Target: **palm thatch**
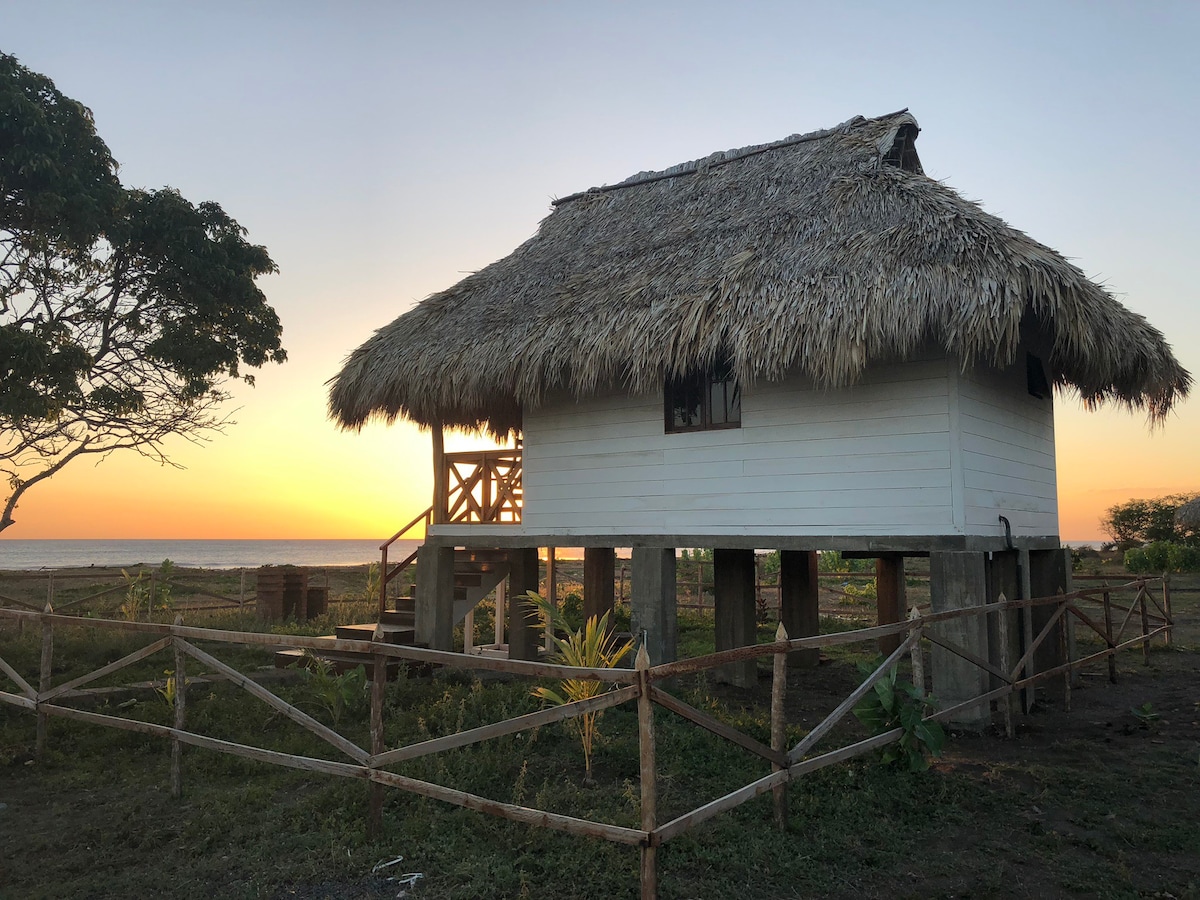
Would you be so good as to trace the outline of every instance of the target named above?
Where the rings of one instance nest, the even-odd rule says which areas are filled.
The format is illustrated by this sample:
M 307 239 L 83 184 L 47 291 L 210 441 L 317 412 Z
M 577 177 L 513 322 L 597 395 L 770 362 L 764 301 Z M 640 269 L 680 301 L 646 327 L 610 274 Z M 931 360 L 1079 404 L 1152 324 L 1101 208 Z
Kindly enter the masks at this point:
M 580 398 L 611 387 L 638 393 L 658 389 L 665 377 L 728 358 L 743 386 L 800 372 L 827 388 L 853 384 L 871 362 L 902 359 L 932 345 L 960 359 L 963 366 L 1011 364 L 1022 346 L 1037 348 L 1057 386 L 1075 390 L 1087 405 L 1113 401 L 1146 410 L 1153 422 L 1161 419 L 1192 383 L 1159 332 L 1057 254 L 923 173 L 913 145 L 919 127 L 911 115 L 904 111 L 873 119 L 856 117 L 832 129 L 723 153 L 561 199 L 532 238 L 505 257 L 404 313 L 354 351 L 330 385 L 329 412 L 342 426 L 355 429 L 373 417 L 487 430 L 499 436 L 520 429 L 522 410 L 536 408 L 551 391 L 567 390 Z

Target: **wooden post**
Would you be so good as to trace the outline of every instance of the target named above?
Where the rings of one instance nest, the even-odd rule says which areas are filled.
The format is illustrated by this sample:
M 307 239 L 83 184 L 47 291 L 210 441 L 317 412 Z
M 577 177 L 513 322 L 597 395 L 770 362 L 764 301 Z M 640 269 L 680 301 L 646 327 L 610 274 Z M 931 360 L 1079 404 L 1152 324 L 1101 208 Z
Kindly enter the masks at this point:
M 1063 672 L 1064 684 L 1064 710 L 1070 713 L 1073 669 L 1068 634 L 1067 623 L 1069 602 L 1064 598 L 1058 606 L 1061 611 L 1060 622 L 1060 628 L 1058 628 L 1059 652 L 1067 667 Z M 1063 593 L 1060 589 L 1059 596 L 1063 598 Z
M 764 610 L 762 595 L 762 559 L 758 554 L 754 554 L 754 596 L 756 611 L 756 617 L 761 621 L 765 621 L 765 616 L 759 616 Z
M 180 645 L 174 644 L 174 670 L 172 676 L 174 680 L 174 728 L 178 731 L 183 731 L 186 726 L 186 655 Z M 170 779 L 170 791 L 172 798 L 179 799 L 182 795 L 182 742 L 177 738 L 172 738 L 172 745 Z M 183 616 L 177 615 L 173 623 L 176 627 L 183 625 Z
M 147 605 L 147 616 L 146 621 L 151 622 L 156 593 L 156 578 L 155 571 L 151 569 L 149 575 L 149 579 L 148 590 L 146 599 Z
M 1150 649 L 1149 628 L 1147 605 L 1147 594 L 1145 583 L 1142 582 L 1139 589 L 1138 598 L 1142 628 L 1142 633 L 1145 639 L 1142 641 L 1143 657 L 1143 664 L 1148 666 L 1150 662 Z
M 494 644 L 501 645 L 505 642 L 506 596 L 508 583 L 506 578 L 497 583 L 495 590 L 494 623 Z
M 636 656 L 635 667 L 637 671 L 639 688 L 638 705 L 641 808 L 641 827 L 643 831 L 652 832 L 656 826 L 656 778 L 654 712 L 650 692 L 649 677 L 650 659 L 644 641 Z M 642 900 L 654 900 L 657 896 L 657 871 L 656 848 L 648 837 L 641 849 L 640 879 Z
M 48 691 L 51 687 L 53 646 L 53 626 L 48 616 L 53 613 L 53 608 L 49 600 L 44 609 L 45 616 L 42 621 L 42 641 L 39 678 L 39 695 Z M 37 715 L 36 726 L 35 752 L 38 757 L 43 756 L 45 749 L 47 733 L 48 715 L 39 711 Z M 49 591 L 53 591 L 53 582 Z
M 623 562 L 620 571 L 620 579 L 618 597 L 618 601 L 624 603 L 626 600 L 625 589 L 627 572 L 626 571 L 626 566 Z
M 998 596 L 998 603 L 1001 607 L 998 615 L 999 623 L 998 629 L 999 635 L 999 666 L 1002 671 L 1007 674 L 1011 672 L 1011 651 L 1010 616 L 1007 607 L 1007 597 L 1001 592 Z M 999 701 L 1002 705 L 1002 711 L 1006 737 L 1013 738 L 1013 711 L 1014 695 L 1011 690 Z M 914 661 L 918 653 L 919 643 L 913 647 L 913 655 Z
M 474 646 L 474 610 L 472 607 L 466 614 L 464 618 L 463 633 L 464 638 L 463 647 L 463 654 L 470 654 Z
M 1162 611 L 1167 621 L 1168 626 L 1164 632 L 1164 642 L 1166 646 L 1171 646 L 1173 642 L 1173 619 L 1171 603 L 1170 580 L 1170 573 L 1164 572 L 1162 580 L 1162 589 L 1163 607 Z
M 914 607 L 909 619 L 918 620 L 916 631 L 918 636 L 914 642 L 910 651 L 912 674 L 912 683 L 923 696 L 927 693 L 922 644 L 920 636 L 923 626 L 919 624 L 920 612 Z
M 585 621 L 593 617 L 598 620 L 608 613 L 611 630 L 614 606 L 614 594 L 615 552 L 613 548 L 589 547 L 584 549 L 583 580 L 583 611 Z
M 549 603 L 556 608 L 558 607 L 556 562 L 556 548 L 551 546 L 547 548 L 546 571 L 546 597 Z M 544 648 L 548 653 L 554 649 L 553 636 L 553 627 L 548 624 L 544 636 Z
M 704 607 L 703 592 L 703 576 L 704 562 L 700 559 L 696 559 L 697 583 L 696 593 L 697 599 L 697 603 L 700 607 Z
M 1113 624 L 1110 592 L 1106 589 L 1102 596 L 1106 642 L 1110 652 L 1107 658 L 1108 673 L 1110 683 L 1117 683 L 1117 676 L 1116 656 L 1112 649 L 1114 645 Z
M 387 656 L 376 652 L 373 657 L 370 697 L 370 731 L 371 753 L 376 756 L 384 751 L 383 707 L 387 677 Z M 382 822 L 384 791 L 384 784 L 372 780 L 369 784 L 368 813 L 368 836 L 375 841 L 382 836 Z M 381 643 L 383 638 L 382 625 L 377 625 L 372 638 L 372 643 Z
M 773 750 L 782 753 L 787 752 L 786 737 L 785 700 L 787 677 L 787 652 L 775 652 L 773 662 L 772 697 L 771 702 L 771 745 Z M 781 831 L 786 830 L 788 818 L 787 791 L 787 784 L 783 783 L 773 788 L 774 817 L 777 826 Z M 781 642 L 788 640 L 788 634 L 783 622 L 779 622 L 774 640 Z M 772 772 L 782 771 L 783 766 L 777 763 L 772 763 Z
M 444 524 L 447 516 L 448 496 L 448 473 L 446 467 L 444 447 L 444 436 L 442 423 L 438 421 L 433 423 L 431 427 L 432 447 L 433 485 L 432 524 Z
M 239 613 L 244 612 L 244 610 L 246 599 L 246 572 L 245 568 L 240 568 L 239 610 Z
M 902 621 L 907 608 L 906 599 L 903 556 L 890 555 L 878 557 L 876 561 L 876 584 L 878 619 L 879 625 L 892 624 Z M 897 634 L 886 636 L 878 639 L 879 652 L 886 657 L 897 649 L 902 641 L 902 635 Z
M 792 638 L 810 637 L 820 633 L 819 606 L 818 555 L 814 551 L 780 550 L 779 590 L 779 617 Z M 819 648 L 792 651 L 788 656 L 788 663 L 790 667 L 813 668 L 819 665 L 820 653 Z

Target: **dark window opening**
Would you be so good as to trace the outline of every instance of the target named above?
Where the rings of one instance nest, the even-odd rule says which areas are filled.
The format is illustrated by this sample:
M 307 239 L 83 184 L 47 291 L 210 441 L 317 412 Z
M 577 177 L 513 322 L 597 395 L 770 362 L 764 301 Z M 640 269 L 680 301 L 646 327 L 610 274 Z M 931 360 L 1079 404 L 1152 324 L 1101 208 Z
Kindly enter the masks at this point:
M 883 158 L 883 162 L 888 165 L 900 168 L 905 171 L 921 173 L 922 169 L 915 147 L 915 141 L 919 131 L 915 125 L 907 124 L 900 127 L 892 145 Z
M 706 370 L 693 371 L 682 377 L 668 378 L 665 389 L 665 429 L 668 433 L 740 427 L 741 417 L 740 393 L 730 365 L 724 362 Z
M 1040 359 L 1032 354 L 1027 353 L 1026 358 L 1027 390 L 1030 395 L 1039 399 L 1045 399 L 1051 395 L 1051 388 L 1042 363 Z

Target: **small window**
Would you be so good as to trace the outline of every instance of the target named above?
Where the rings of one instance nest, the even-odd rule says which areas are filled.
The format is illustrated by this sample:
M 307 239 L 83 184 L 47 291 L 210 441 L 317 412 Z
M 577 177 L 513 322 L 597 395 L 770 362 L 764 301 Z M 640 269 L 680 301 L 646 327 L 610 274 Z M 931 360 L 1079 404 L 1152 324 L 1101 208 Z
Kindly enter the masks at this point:
M 693 371 L 682 377 L 668 379 L 665 389 L 665 431 L 669 433 L 741 427 L 740 393 L 730 365 L 723 363 L 706 370 Z
M 1027 385 L 1028 394 L 1039 399 L 1045 399 L 1051 395 L 1051 389 L 1042 362 L 1037 356 L 1027 353 L 1026 359 Z

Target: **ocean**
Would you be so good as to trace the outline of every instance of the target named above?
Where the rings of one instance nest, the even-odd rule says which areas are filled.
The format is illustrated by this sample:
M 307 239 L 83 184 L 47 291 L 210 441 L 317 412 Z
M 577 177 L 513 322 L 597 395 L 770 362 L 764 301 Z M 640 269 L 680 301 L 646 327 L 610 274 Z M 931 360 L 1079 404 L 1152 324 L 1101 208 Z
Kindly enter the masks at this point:
M 105 566 L 135 567 L 140 564 L 155 566 L 168 559 L 177 566 L 192 568 L 231 569 L 286 564 L 318 567 L 356 565 L 380 561 L 379 539 L 347 540 L 36 540 L 0 539 L 0 570 L 29 570 Z M 421 541 L 398 541 L 389 548 L 389 559 L 398 562 L 418 547 Z

